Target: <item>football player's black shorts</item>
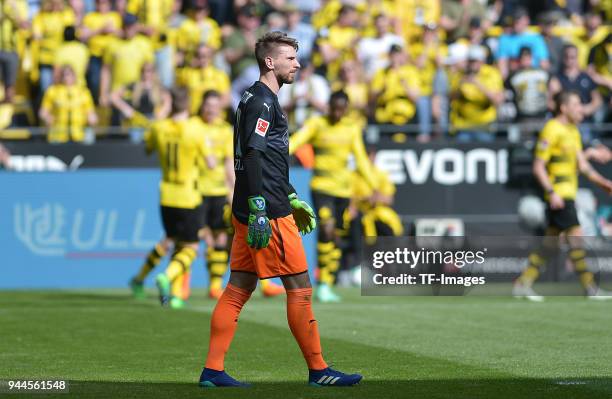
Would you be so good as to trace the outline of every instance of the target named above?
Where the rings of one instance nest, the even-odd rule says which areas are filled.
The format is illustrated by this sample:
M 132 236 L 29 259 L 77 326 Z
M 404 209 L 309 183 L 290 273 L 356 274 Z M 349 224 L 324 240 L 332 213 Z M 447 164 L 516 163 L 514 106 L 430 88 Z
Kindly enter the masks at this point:
M 201 227 L 208 227 L 212 230 L 221 230 L 229 228 L 224 218 L 225 206 L 228 205 L 226 196 L 202 196 L 201 215 Z
M 574 200 L 564 200 L 565 204 L 564 209 L 552 210 L 548 205 L 546 212 L 548 226 L 564 231 L 576 226 L 580 225 L 577 214 Z
M 336 229 L 342 231 L 346 229 L 344 223 L 344 214 L 348 207 L 350 202 L 350 198 L 345 198 L 337 197 L 314 191 L 312 193 L 313 203 L 317 217 L 320 223 L 323 223 L 333 217 Z M 323 229 L 319 229 L 319 233 L 320 235 Z
M 179 241 L 188 242 L 199 242 L 198 232 L 201 227 L 201 204 L 198 207 L 190 209 L 186 208 L 178 208 L 163 206 L 161 206 L 161 211 L 162 223 L 167 236 L 168 237 Z

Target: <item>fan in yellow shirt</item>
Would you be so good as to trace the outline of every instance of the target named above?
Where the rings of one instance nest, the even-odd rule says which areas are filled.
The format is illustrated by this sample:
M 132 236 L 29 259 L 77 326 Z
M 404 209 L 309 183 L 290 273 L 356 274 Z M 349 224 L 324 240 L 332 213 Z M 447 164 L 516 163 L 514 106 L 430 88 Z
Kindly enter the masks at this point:
M 330 27 L 337 19 L 343 4 L 341 0 L 324 0 L 319 10 L 314 13 L 311 18 L 311 22 L 314 29 L 317 31 Z
M 337 79 L 342 63 L 348 60 L 355 58 L 355 47 L 360 38 L 360 33 L 356 26 L 358 26 L 358 14 L 355 8 L 349 5 L 343 5 L 339 13 L 338 20 L 316 41 L 320 51 L 314 54 L 313 62 L 316 67 L 325 67 L 327 79 L 332 82 Z
M 115 39 L 121 35 L 122 20 L 121 15 L 117 12 L 112 10 L 112 4 L 110 0 L 96 0 L 96 11 L 86 14 L 83 20 L 83 24 L 80 29 L 80 39 L 88 43 L 92 57 L 102 58 L 107 48 Z
M 207 5 L 198 3 L 192 10 L 189 17 L 181 25 L 176 33 L 176 42 L 177 50 L 181 52 L 184 58 L 184 63 L 188 65 L 201 45 L 203 44 L 217 51 L 221 46 L 221 31 L 216 21 L 209 17 L 209 10 Z
M 27 12 L 28 14 L 28 6 L 26 0 L 11 0 L 0 3 L 0 68 L 2 71 L 2 83 L 5 93 L 2 101 L 12 105 L 13 102 L 20 63 L 20 55 L 19 40 L 21 35 L 28 27 Z
M 64 31 L 64 42 L 60 45 L 56 51 L 53 63 L 55 81 L 59 79 L 60 68 L 65 65 L 70 65 L 75 73 L 77 80 L 77 84 L 84 86 L 86 82 L 85 76 L 89 60 L 89 51 L 86 45 L 78 41 L 76 37 L 76 29 L 72 26 L 67 26 Z
M 96 102 L 100 94 L 100 77 L 102 66 L 102 59 L 107 49 L 121 34 L 122 21 L 121 16 L 118 12 L 112 10 L 112 5 L 111 0 L 96 0 L 96 11 L 86 14 L 79 32 L 79 38 L 88 45 L 91 55 L 87 72 L 87 82 Z
M 128 14 L 123 17 L 124 26 L 123 31 L 123 37 L 113 42 L 107 49 L 103 58 L 104 64 L 102 69 L 100 95 L 100 103 L 106 107 L 109 103 L 111 92 L 139 81 L 141 69 L 145 63 L 152 63 L 154 59 L 154 55 L 152 45 L 148 38 L 138 34 L 138 29 L 137 20 L 134 15 Z
M 371 84 L 371 101 L 375 106 L 375 120 L 379 123 L 389 123 L 399 125 L 409 123 L 414 117 L 416 110 L 416 104 L 420 95 L 419 85 L 420 85 L 418 70 L 413 66 L 406 63 L 406 55 L 401 47 L 397 45 L 392 45 L 389 53 L 390 65 L 386 68 L 378 70 L 373 77 Z
M 42 102 L 39 112 L 40 117 L 50 129 L 48 135 L 48 140 L 54 142 L 81 141 L 85 139 L 84 127 L 88 125 L 95 125 L 97 122 L 97 117 L 94 109 L 93 100 L 87 88 L 77 84 L 75 74 L 71 66 L 66 65 L 60 68 L 59 79 L 60 83 L 51 85 L 45 93 Z
M 430 25 L 437 25 L 440 23 L 441 5 L 441 0 L 396 0 L 395 5 L 395 12 L 393 15 L 399 20 L 403 35 L 407 43 L 409 43 L 419 39 L 423 31 L 423 27 Z
M 39 72 L 39 85 L 42 93 L 53 83 L 53 60 L 56 51 L 63 41 L 63 37 L 64 29 L 68 26 L 74 25 L 76 21 L 74 12 L 69 8 L 65 7 L 64 0 L 45 0 L 42 4 L 42 11 L 34 16 L 32 22 L 32 30 L 33 46 L 32 51 L 36 54 Z
M 497 107 L 504 101 L 503 83 L 501 74 L 496 67 L 484 64 L 486 53 L 485 49 L 480 46 L 471 46 L 468 52 L 468 64 L 466 72 L 460 77 L 451 82 L 451 111 L 450 115 L 451 131 L 457 133 L 457 139 L 464 142 L 475 140 L 484 141 L 494 141 L 494 135 L 489 129 L 489 125 L 497 120 Z
M 349 165 L 349 157 L 353 156 L 357 170 L 363 175 L 371 187 L 377 187 L 363 143 L 361 126 L 348 116 L 349 102 L 347 94 L 342 91 L 332 93 L 330 98 L 328 115 L 309 118 L 301 129 L 290 138 L 289 152 L 293 153 L 303 145 L 310 142 L 313 146 L 315 155 L 314 174 L 310 185 L 313 192 L 314 206 L 319 219 L 318 251 L 319 285 L 316 296 L 320 301 L 338 301 L 339 297 L 331 291 L 342 254 L 338 243 L 344 233 L 344 214 L 349 204 L 352 193 L 352 171 Z
M 201 106 L 204 93 L 210 90 L 214 90 L 220 93 L 221 97 L 221 104 L 224 109 L 229 105 L 231 84 L 229 78 L 225 72 L 215 67 L 212 63 L 214 55 L 214 49 L 202 43 L 198 48 L 196 56 L 192 61 L 190 67 L 183 68 L 178 72 L 177 79 L 177 83 L 188 88 L 190 92 L 191 100 L 190 111 L 192 115 L 199 113 Z
M 136 16 L 141 25 L 142 25 L 143 33 L 150 37 L 157 43 L 161 38 L 161 36 L 166 30 L 168 18 L 172 11 L 174 0 L 128 0 L 127 8 L 127 12 Z
M 448 52 L 445 44 L 440 42 L 438 29 L 437 25 L 430 24 L 423 27 L 423 32 L 422 39 L 410 45 L 409 50 L 412 59 L 419 72 L 419 79 L 420 83 L 419 87 L 420 95 L 417 105 L 417 111 L 419 127 L 419 135 L 417 138 L 421 141 L 428 141 L 432 131 L 432 115 L 431 110 L 432 106 L 433 84 L 437 69 L 442 64 L 442 60 L 446 57 Z

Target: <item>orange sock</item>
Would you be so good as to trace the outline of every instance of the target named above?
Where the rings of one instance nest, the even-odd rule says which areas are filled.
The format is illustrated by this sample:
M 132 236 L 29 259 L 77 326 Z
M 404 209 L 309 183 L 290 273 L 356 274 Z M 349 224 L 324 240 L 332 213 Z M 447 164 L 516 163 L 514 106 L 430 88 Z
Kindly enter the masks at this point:
M 224 359 L 225 355 L 228 350 L 235 333 L 237 325 L 238 317 L 243 306 L 249 299 L 251 294 L 249 291 L 227 284 L 226 288 L 217 303 L 213 312 L 211 320 L 211 333 L 209 345 L 209 350 L 205 365 L 206 368 L 220 371 L 224 370 Z
M 321 370 L 328 367 L 323 358 L 318 329 L 318 324 L 313 314 L 311 302 L 312 292 L 312 288 L 287 290 L 287 317 L 290 328 L 303 354 L 309 369 L 316 370 Z

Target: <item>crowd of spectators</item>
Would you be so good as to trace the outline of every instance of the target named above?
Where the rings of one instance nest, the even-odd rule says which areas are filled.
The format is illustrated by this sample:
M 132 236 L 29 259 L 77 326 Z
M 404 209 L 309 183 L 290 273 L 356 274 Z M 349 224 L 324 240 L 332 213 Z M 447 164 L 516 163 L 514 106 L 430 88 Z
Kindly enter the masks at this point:
M 278 96 L 294 130 L 310 116 L 325 113 L 330 93 L 342 89 L 349 95 L 354 123 L 393 125 L 399 131 L 408 126 L 419 141 L 427 142 L 433 137 L 453 137 L 462 141 L 493 141 L 497 122 L 521 123 L 522 133 L 529 134 L 550 114 L 552 95 L 561 90 L 576 90 L 584 103 L 585 121 L 581 129 L 585 142 L 610 132 L 599 128 L 611 118 L 612 66 L 612 1 L 606 0 L 150 0 L 4 0 L 0 2 L 0 63 L 2 89 L 0 95 L 0 128 L 23 126 L 44 126 L 49 140 L 58 142 L 87 140 L 89 128 L 97 124 L 99 133 L 121 125 L 134 141 L 142 140 L 142 131 L 151 120 L 167 117 L 170 108 L 168 90 L 175 85 L 187 86 L 191 95 L 191 113 L 197 114 L 205 91 L 219 91 L 229 119 L 242 93 L 259 75 L 253 49 L 258 37 L 268 30 L 281 30 L 300 41 L 299 60 L 302 66 L 295 84 L 283 87 Z

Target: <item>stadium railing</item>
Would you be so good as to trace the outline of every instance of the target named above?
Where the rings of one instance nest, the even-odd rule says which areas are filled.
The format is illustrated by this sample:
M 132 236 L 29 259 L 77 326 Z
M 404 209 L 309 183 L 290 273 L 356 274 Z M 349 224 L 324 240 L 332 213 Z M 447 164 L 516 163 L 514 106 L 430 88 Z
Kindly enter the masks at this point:
M 541 122 L 511 123 L 497 123 L 481 126 L 473 126 L 468 130 L 479 130 L 491 132 L 497 139 L 517 142 L 531 136 L 542 128 L 546 121 Z M 374 144 L 383 139 L 391 139 L 401 141 L 409 137 L 418 135 L 420 131 L 418 124 L 393 125 L 389 124 L 368 124 L 364 130 L 364 137 L 367 143 Z M 85 144 L 93 143 L 97 140 L 116 139 L 121 140 L 130 139 L 131 128 L 115 126 L 107 126 L 103 127 L 94 127 L 86 128 L 86 137 Z M 49 129 L 45 127 L 20 127 L 16 128 L 9 128 L 0 130 L 0 140 L 27 140 L 32 139 L 37 140 L 44 139 Z M 612 123 L 591 123 L 580 125 L 587 127 L 593 132 L 595 137 L 612 137 Z M 434 133 L 431 140 L 453 140 L 453 134 Z M 434 132 L 441 130 L 434 127 Z

